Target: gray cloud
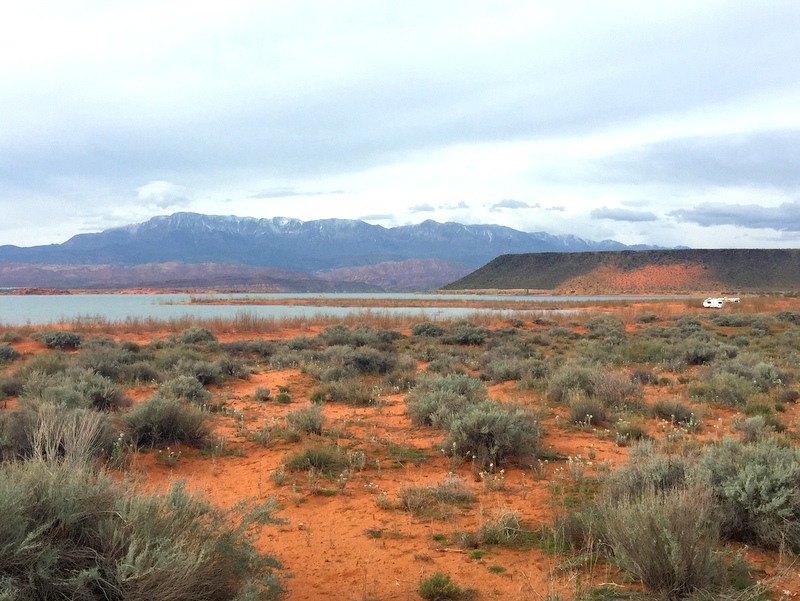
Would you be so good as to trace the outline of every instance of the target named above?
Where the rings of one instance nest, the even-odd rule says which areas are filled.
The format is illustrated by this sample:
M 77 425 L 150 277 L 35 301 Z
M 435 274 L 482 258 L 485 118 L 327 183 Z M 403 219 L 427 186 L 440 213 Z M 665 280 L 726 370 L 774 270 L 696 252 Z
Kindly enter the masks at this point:
M 679 209 L 668 213 L 680 221 L 695 223 L 704 227 L 727 225 L 745 228 L 772 229 L 779 231 L 796 232 L 800 231 L 800 200 L 789 203 L 784 203 L 776 207 L 766 207 L 753 204 L 749 205 L 717 203 L 703 203 L 694 208 L 688 209 Z
M 185 187 L 168 181 L 152 181 L 147 184 L 139 187 L 136 190 L 138 200 L 144 204 L 153 206 L 162 209 L 185 207 L 191 202 L 185 195 Z
M 604 206 L 600 208 L 592 210 L 590 214 L 591 218 L 596 219 L 606 219 L 615 221 L 630 222 L 640 222 L 657 221 L 658 217 L 651 212 L 637 211 L 621 208 L 611 208 Z
M 601 166 L 607 179 L 642 183 L 656 181 L 677 184 L 691 184 L 725 186 L 743 185 L 761 187 L 770 187 L 793 190 L 800 186 L 800 130 L 785 130 L 722 136 L 696 137 L 661 142 L 632 150 L 605 160 Z
M 523 209 L 536 208 L 540 205 L 530 205 L 525 202 L 512 199 L 504 199 L 500 201 L 489 205 L 489 212 L 497 212 L 503 209 Z
M 369 214 L 371 215 L 366 215 L 359 217 L 360 220 L 367 221 L 391 221 L 395 219 L 395 216 L 391 214 Z
M 465 209 L 469 209 L 469 206 L 465 201 L 461 201 L 457 203 L 450 203 L 439 206 L 440 209 L 451 210 Z
M 408 211 L 412 213 L 427 212 L 431 212 L 436 211 L 434 207 L 427 203 L 424 203 L 419 205 L 413 206 L 408 208 Z
M 292 187 L 277 187 L 248 196 L 253 199 L 262 199 L 283 198 L 299 196 L 319 196 L 344 194 L 345 190 L 319 191 L 299 191 Z

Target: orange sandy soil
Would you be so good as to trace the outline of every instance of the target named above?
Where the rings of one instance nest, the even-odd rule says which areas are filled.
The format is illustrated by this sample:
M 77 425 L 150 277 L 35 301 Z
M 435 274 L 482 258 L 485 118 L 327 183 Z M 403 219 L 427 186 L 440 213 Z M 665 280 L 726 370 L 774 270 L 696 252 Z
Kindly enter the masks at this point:
M 560 285 L 559 294 L 650 294 L 665 293 L 674 294 L 689 290 L 693 291 L 722 289 L 724 286 L 710 278 L 705 267 L 701 265 L 688 265 L 675 264 L 671 265 L 653 265 L 634 270 L 627 271 L 614 266 L 602 266 L 586 274 L 570 279 Z
M 435 447 L 445 438 L 440 430 L 414 427 L 405 413 L 404 394 L 387 395 L 379 407 L 359 408 L 330 403 L 323 406 L 326 433 L 339 432 L 332 440 L 344 448 L 364 450 L 368 463 L 341 487 L 335 479 L 318 483 L 329 494 L 313 494 L 306 474 L 286 472 L 285 482 L 279 486 L 272 481 L 288 455 L 301 449 L 314 438 L 292 444 L 275 438 L 267 446 L 248 440 L 247 432 L 259 432 L 264 425 L 281 425 L 287 412 L 310 405 L 311 378 L 297 370 L 272 370 L 264 366 L 247 381 L 236 381 L 214 391 L 218 398 L 226 399 L 227 413 L 214 415 L 215 433 L 223 441 L 226 451 L 215 458 L 188 447 L 169 449 L 181 455 L 171 468 L 164 460 L 167 451 L 145 450 L 134 455 L 126 476 L 148 491 L 165 491 L 177 479 L 184 479 L 189 490 L 201 492 L 225 508 L 242 499 L 275 497 L 282 507 L 276 514 L 287 523 L 263 527 L 259 545 L 281 559 L 289 600 L 417 600 L 418 581 L 438 570 L 450 575 L 459 585 L 476 589 L 478 599 L 540 600 L 553 593 L 572 600 L 579 590 L 603 584 L 635 591 L 615 567 L 603 563 L 575 568 L 565 563 L 567 556 L 546 553 L 536 546 L 523 550 L 488 547 L 479 560 L 453 543 L 454 531 L 476 531 L 486 519 L 502 511 L 517 511 L 528 527 L 536 528 L 564 510 L 563 497 L 553 492 L 555 484 L 568 488 L 578 471 L 594 477 L 626 463 L 629 449 L 615 445 L 613 433 L 566 425 L 566 410 L 550 406 L 537 392 L 518 390 L 513 382 L 489 386 L 490 398 L 517 401 L 542 411 L 545 434 L 542 445 L 560 458 L 546 463 L 540 475 L 534 469 L 507 466 L 494 487 L 488 486 L 467 461 L 456 466 Z M 476 495 L 477 502 L 442 521 L 413 517 L 401 510 L 379 508 L 375 501 L 383 491 L 393 504 L 401 487 L 440 483 L 453 470 Z M 778 600 L 785 590 L 793 597 L 800 596 L 800 566 L 774 553 L 745 550 L 760 579 Z M 698 439 L 717 439 L 729 434 L 734 410 L 700 409 L 703 427 Z M 292 404 L 257 403 L 252 396 L 257 386 L 268 386 L 274 393 L 279 384 L 289 386 Z M 391 460 L 389 445 L 419 449 L 425 456 L 418 462 Z M 660 439 L 677 434 L 670 425 L 647 420 L 652 435 Z M 119 333 L 114 337 L 143 343 L 167 333 Z M 270 339 L 316 334 L 322 327 L 269 333 Z M 783 418 L 795 435 L 800 418 L 800 405 L 791 406 Z M 42 344 L 27 340 L 12 345 L 26 355 L 45 351 Z M 648 386 L 646 402 L 671 396 L 675 391 Z M 145 399 L 154 392 L 146 387 L 128 391 L 135 403 Z M 250 335 L 224 334 L 220 341 L 254 337 Z M 489 566 L 502 566 L 502 573 L 492 573 Z M 432 535 L 445 535 L 446 541 L 436 541 Z

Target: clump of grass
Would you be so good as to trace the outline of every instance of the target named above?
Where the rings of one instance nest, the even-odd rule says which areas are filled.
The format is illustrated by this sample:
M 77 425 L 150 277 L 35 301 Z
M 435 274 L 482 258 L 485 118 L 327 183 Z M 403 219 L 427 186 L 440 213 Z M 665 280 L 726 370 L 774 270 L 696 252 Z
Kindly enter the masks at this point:
M 146 599 L 214 601 L 254 598 L 276 601 L 282 596 L 282 589 L 272 569 L 280 566 L 272 556 L 259 553 L 254 546 L 253 525 L 270 522 L 273 501 L 258 506 L 241 504 L 229 511 L 216 510 L 204 498 L 188 495 L 179 482 L 165 495 L 147 497 L 85 465 L 55 461 L 33 460 L 0 465 L 0 536 L 5 550 L 0 556 L 0 581 L 6 597 L 18 599 Z
M 287 421 L 292 428 L 303 433 L 320 435 L 322 434 L 325 418 L 320 407 L 316 405 L 289 412 L 286 416 Z
M 476 498 L 457 475 L 451 474 L 439 484 L 421 487 L 401 487 L 398 492 L 400 508 L 416 516 L 427 515 L 436 518 L 443 518 L 449 515 L 448 510 L 443 510 L 442 506 L 464 506 L 474 502 Z
M 454 582 L 449 575 L 437 571 L 429 577 L 421 579 L 417 591 L 420 596 L 427 601 L 461 601 L 471 599 L 474 595 L 474 591 L 467 589 L 463 589 Z
M 319 473 L 328 476 L 333 476 L 346 467 L 348 463 L 346 457 L 337 446 L 333 445 L 318 444 L 307 447 L 303 450 L 288 457 L 284 463 L 287 469 L 291 471 L 307 471 L 314 470 Z
M 715 553 L 719 538 L 719 522 L 715 515 L 715 506 L 707 488 L 681 488 L 662 490 L 648 488 L 637 494 L 604 503 L 601 507 L 603 534 L 618 564 L 639 578 L 646 588 L 669 599 L 678 599 L 698 591 L 718 590 L 724 581 L 724 567 Z
M 666 420 L 672 423 L 684 425 L 694 421 L 694 414 L 691 408 L 677 400 L 667 399 L 663 399 L 655 402 L 652 407 L 652 412 L 654 416 L 660 419 Z
M 19 352 L 13 347 L 7 344 L 0 343 L 0 363 L 5 363 L 13 361 L 17 359 L 21 356 Z
M 211 431 L 207 419 L 207 414 L 195 406 L 183 404 L 176 399 L 166 398 L 157 394 L 134 407 L 124 418 L 132 440 L 139 446 L 157 446 L 165 444 L 175 444 L 181 442 L 195 446 L 203 446 L 208 442 Z

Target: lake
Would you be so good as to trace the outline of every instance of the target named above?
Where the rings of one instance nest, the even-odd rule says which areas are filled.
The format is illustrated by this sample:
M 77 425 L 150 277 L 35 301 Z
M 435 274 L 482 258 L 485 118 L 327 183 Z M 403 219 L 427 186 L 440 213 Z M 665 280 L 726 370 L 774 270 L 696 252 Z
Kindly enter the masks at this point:
M 27 296 L 0 295 L 0 324 L 11 326 L 68 322 L 78 317 L 100 317 L 110 321 L 122 321 L 127 318 L 140 319 L 150 318 L 168 320 L 186 317 L 201 318 L 232 318 L 241 312 L 263 318 L 282 318 L 309 317 L 320 314 L 339 316 L 366 311 L 360 308 L 327 306 L 287 305 L 185 305 L 176 303 L 188 302 L 192 297 L 188 294 L 82 294 L 78 295 Z M 321 294 L 317 293 L 299 294 L 249 294 L 218 294 L 219 299 L 254 298 L 286 299 L 299 298 L 369 298 L 438 300 L 447 299 L 480 299 L 509 301 L 509 312 L 516 311 L 513 307 L 515 301 L 592 301 L 636 299 L 641 297 L 617 297 L 607 296 L 585 297 L 545 296 L 496 296 L 417 294 Z M 389 309 L 371 308 L 371 313 L 388 313 L 418 316 L 422 319 L 456 318 L 487 311 L 504 313 L 495 309 L 432 307 L 422 309 L 418 307 L 393 307 Z M 210 295 L 193 295 L 208 299 Z

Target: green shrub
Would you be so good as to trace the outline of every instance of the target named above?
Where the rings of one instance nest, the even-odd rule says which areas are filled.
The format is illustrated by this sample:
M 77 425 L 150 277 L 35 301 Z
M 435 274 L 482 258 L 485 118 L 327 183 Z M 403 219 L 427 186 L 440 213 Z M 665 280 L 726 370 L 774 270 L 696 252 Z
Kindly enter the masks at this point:
M 226 356 L 225 356 L 218 359 L 214 364 L 217 372 L 224 378 L 233 378 L 243 380 L 249 380 L 251 375 L 251 371 L 242 361 Z
M 428 601 L 457 601 L 470 598 L 472 595 L 454 583 L 449 575 L 437 571 L 429 577 L 421 579 L 418 588 L 418 594 L 424 599 Z
M 8 376 L 0 377 L 0 396 L 5 395 L 6 397 L 13 396 L 19 396 L 24 390 L 24 379 L 16 375 Z
M 13 331 L 7 331 L 0 334 L 0 341 L 7 343 L 21 342 L 23 340 L 23 336 L 19 332 Z
M 498 358 L 488 362 L 483 369 L 483 376 L 490 380 L 499 382 L 506 381 L 518 381 L 527 378 L 542 378 L 546 373 L 546 365 L 542 360 L 532 358 L 528 359 L 514 358 Z
M 287 469 L 294 471 L 308 471 L 312 469 L 329 476 L 335 475 L 337 473 L 347 465 L 347 459 L 340 449 L 334 445 L 313 445 L 289 457 L 285 462 Z
M 724 583 L 724 567 L 715 553 L 720 531 L 713 501 L 707 490 L 702 488 L 689 489 L 683 488 L 660 490 L 649 488 L 636 495 L 604 502 L 600 509 L 604 538 L 611 549 L 617 563 L 640 579 L 646 588 L 668 599 L 679 599 L 698 591 L 710 591 L 718 589 Z
M 286 416 L 286 418 L 290 426 L 297 431 L 303 432 L 309 434 L 316 434 L 321 436 L 325 419 L 319 406 L 313 405 L 310 407 L 304 408 L 289 412 Z
M 135 361 L 135 362 L 122 366 L 119 375 L 119 379 L 124 382 L 129 382 L 138 385 L 158 383 L 161 379 L 161 373 L 150 363 L 146 361 Z
M 173 373 L 179 376 L 190 376 L 194 378 L 203 386 L 213 384 L 221 384 L 223 380 L 219 365 L 217 363 L 203 360 L 196 360 L 182 359 L 176 364 L 172 368 Z
M 213 344 L 218 342 L 217 337 L 209 330 L 205 328 L 197 326 L 192 326 L 182 331 L 179 339 L 182 344 Z
M 212 396 L 211 392 L 205 389 L 201 383 L 194 376 L 184 375 L 180 375 L 163 383 L 158 390 L 163 397 L 188 401 L 200 405 L 207 403 L 211 400 Z
M 355 378 L 336 382 L 329 382 L 315 387 L 311 392 L 311 402 L 315 404 L 319 404 L 327 402 L 338 402 L 361 407 L 373 405 L 375 401 L 375 394 L 372 386 L 361 380 Z
M 595 390 L 595 382 L 598 369 L 576 364 L 570 363 L 561 367 L 550 379 L 548 383 L 547 394 L 547 398 L 552 401 L 559 402 L 563 402 L 567 401 L 571 393 L 575 391 L 581 392 L 587 396 L 594 396 Z
M 468 406 L 485 399 L 487 394 L 485 386 L 478 380 L 463 374 L 450 374 L 442 376 L 424 374 L 420 377 L 416 386 L 405 398 L 410 417 L 415 425 L 426 425 L 447 428 L 454 415 Z
M 709 482 L 722 509 L 723 521 L 723 534 L 727 537 L 745 542 L 753 542 L 768 548 L 780 548 L 784 546 L 795 551 L 800 550 L 800 449 L 780 447 L 773 438 L 765 438 L 752 444 L 726 439 L 720 444 L 710 448 L 702 455 L 699 468 Z
M 42 342 L 49 348 L 64 350 L 69 350 L 78 348 L 81 344 L 83 340 L 83 336 L 79 333 L 56 330 L 47 330 L 33 333 L 30 337 L 35 340 Z
M 23 459 L 37 456 L 62 460 L 81 461 L 94 457 L 109 454 L 113 441 L 113 431 L 107 416 L 84 408 L 72 408 L 43 404 L 33 404 L 25 402 L 14 410 L 0 415 L 0 459 Z
M 179 482 L 167 495 L 147 497 L 87 467 L 48 461 L 28 461 L 0 466 L 0 536 L 4 550 L 0 557 L 0 578 L 5 599 L 80 599 L 88 601 L 104 601 L 109 599 L 178 601 L 182 600 L 217 601 L 251 598 L 278 601 L 282 589 L 271 569 L 279 566 L 273 557 L 259 554 L 254 545 L 253 524 L 270 522 L 273 502 L 258 506 L 238 505 L 226 512 L 212 508 L 205 499 L 187 494 Z
M 258 402 L 267 402 L 271 400 L 271 390 L 267 387 L 258 386 L 254 391 L 253 398 Z
M 416 516 L 427 515 L 434 517 L 447 517 L 447 512 L 443 511 L 441 505 L 447 505 L 464 506 L 475 502 L 476 498 L 457 475 L 451 473 L 439 484 L 420 487 L 414 487 L 402 486 L 398 492 L 400 508 Z
M 437 324 L 430 322 L 421 322 L 423 323 L 414 324 L 411 330 L 413 335 L 419 337 L 437 338 L 443 336 L 445 333 L 445 329 Z
M 740 376 L 727 372 L 714 372 L 707 378 L 697 381 L 691 382 L 688 387 L 689 396 L 695 401 L 710 403 L 717 403 L 730 406 L 742 406 L 758 392 L 755 386 L 748 380 Z
M 6 344 L 0 343 L 0 363 L 10 362 L 15 360 L 19 358 L 20 354 L 15 348 L 11 346 Z
M 478 466 L 485 467 L 501 465 L 513 458 L 529 457 L 535 454 L 541 435 L 541 428 L 537 416 L 529 410 L 520 407 L 508 406 L 487 400 L 468 407 L 455 416 L 448 427 L 448 438 L 444 448 L 454 454 L 473 457 Z
M 455 324 L 452 330 L 443 337 L 443 341 L 448 344 L 468 345 L 479 346 L 483 344 L 489 334 L 489 330 L 484 327 L 479 327 L 464 322 Z
M 369 347 L 363 347 L 357 349 L 345 359 L 345 367 L 351 368 L 361 375 L 376 375 L 388 373 L 393 369 L 397 363 L 396 354 L 382 351 Z
M 50 374 L 42 372 L 34 372 L 29 375 L 25 383 L 22 398 L 29 401 L 40 401 L 51 404 L 73 407 L 93 408 L 99 410 L 107 410 L 131 404 L 119 385 L 109 379 L 90 370 L 77 367 L 71 367 L 63 371 Z
M 196 407 L 183 404 L 176 399 L 165 398 L 159 395 L 154 395 L 144 402 L 135 406 L 124 418 L 132 440 L 139 446 L 157 446 L 167 444 L 184 443 L 195 446 L 204 446 L 208 441 L 211 432 L 206 414 Z
M 588 397 L 576 391 L 569 400 L 569 418 L 572 423 L 586 426 L 590 425 L 594 426 L 598 426 L 607 422 L 608 416 L 605 406 L 598 400 L 594 398 Z
M 663 399 L 655 402 L 652 407 L 652 412 L 654 416 L 660 419 L 666 420 L 672 423 L 684 425 L 694 421 L 694 413 L 690 407 L 676 400 L 671 400 Z

